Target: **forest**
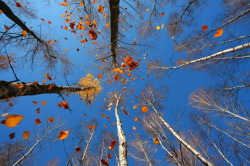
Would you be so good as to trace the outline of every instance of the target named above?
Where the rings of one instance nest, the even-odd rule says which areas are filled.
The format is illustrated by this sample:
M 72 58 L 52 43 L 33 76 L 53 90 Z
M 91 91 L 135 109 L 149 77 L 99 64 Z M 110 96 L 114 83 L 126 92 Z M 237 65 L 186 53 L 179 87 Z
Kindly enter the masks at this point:
M 31 165 L 42 166 L 126 166 L 130 165 L 147 166 L 228 166 L 245 166 L 250 165 L 250 65 L 249 43 L 250 4 L 249 0 L 35 0 L 0 0 L 0 132 L 0 166 L 27 166 Z

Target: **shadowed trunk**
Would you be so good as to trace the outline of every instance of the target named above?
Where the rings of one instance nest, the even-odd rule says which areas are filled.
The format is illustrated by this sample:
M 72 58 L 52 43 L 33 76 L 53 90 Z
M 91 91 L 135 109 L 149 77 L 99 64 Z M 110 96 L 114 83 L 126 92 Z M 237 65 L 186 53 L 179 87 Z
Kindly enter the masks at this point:
M 95 88 L 93 87 L 84 87 L 66 86 L 57 86 L 53 84 L 36 84 L 32 83 L 16 82 L 12 82 L 0 81 L 0 99 L 6 99 L 8 95 L 8 97 L 14 97 L 21 96 L 34 95 L 50 93 L 63 94 L 61 93 L 69 92 L 84 91 L 88 89 Z
M 110 38 L 111 44 L 111 51 L 112 61 L 115 66 L 117 64 L 116 57 L 117 42 L 118 38 L 118 29 L 119 15 L 120 11 L 119 13 L 119 4 L 120 0 L 109 0 L 110 8 L 110 18 L 111 24 L 110 29 L 111 27 L 111 40 Z

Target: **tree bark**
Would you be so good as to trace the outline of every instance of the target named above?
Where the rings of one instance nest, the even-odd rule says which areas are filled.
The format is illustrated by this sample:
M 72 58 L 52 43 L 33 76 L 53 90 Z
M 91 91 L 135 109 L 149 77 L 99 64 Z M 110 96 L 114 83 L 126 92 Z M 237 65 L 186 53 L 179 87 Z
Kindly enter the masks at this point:
M 187 66 L 192 64 L 201 62 L 209 60 L 213 60 L 213 58 L 226 54 L 231 53 L 233 52 L 242 50 L 250 47 L 250 43 L 247 43 L 231 48 L 218 52 L 209 56 L 197 59 L 191 61 L 185 62 L 182 64 L 178 66 L 168 67 L 159 67 L 165 70 L 174 69 L 179 69 L 179 68 Z
M 117 122 L 117 130 L 119 142 L 119 160 L 120 166 L 128 166 L 127 157 L 127 145 L 126 138 L 124 132 L 122 128 L 122 124 L 119 117 L 118 113 L 118 109 L 120 97 L 120 94 L 119 97 L 116 95 L 115 94 L 116 100 L 115 115 Z
M 117 42 L 118 38 L 118 31 L 119 15 L 120 13 L 119 8 L 119 4 L 120 0 L 109 0 L 110 8 L 110 17 L 111 23 L 110 27 L 111 31 L 111 39 L 110 37 L 111 45 L 111 53 L 113 64 L 115 65 L 117 64 L 116 57 Z
M 92 141 L 94 133 L 94 129 L 93 131 L 90 135 L 90 137 L 89 141 L 88 141 L 85 149 L 80 162 L 80 165 L 83 165 L 84 160 L 87 153 L 87 151 L 89 147 L 91 141 Z
M 183 139 L 182 139 L 180 135 L 174 131 L 174 130 L 161 116 L 153 105 L 151 103 L 151 106 L 156 114 L 157 114 L 160 119 L 163 123 L 174 136 L 179 140 L 182 145 L 183 145 L 192 153 L 203 163 L 208 166 L 213 166 L 213 164 L 206 159 L 201 153 L 197 151 Z
M 67 92 L 68 92 L 84 91 L 95 87 L 84 87 L 66 86 L 57 86 L 53 84 L 37 84 L 33 85 L 33 83 L 16 82 L 12 82 L 0 81 L 0 101 L 1 99 L 5 99 L 8 97 L 14 97 L 32 95 L 45 94 L 49 93 L 49 94 L 53 93 L 60 94 Z M 52 90 L 48 89 L 52 86 L 54 86 L 50 89 Z M 22 87 L 23 88 L 18 88 L 18 86 Z

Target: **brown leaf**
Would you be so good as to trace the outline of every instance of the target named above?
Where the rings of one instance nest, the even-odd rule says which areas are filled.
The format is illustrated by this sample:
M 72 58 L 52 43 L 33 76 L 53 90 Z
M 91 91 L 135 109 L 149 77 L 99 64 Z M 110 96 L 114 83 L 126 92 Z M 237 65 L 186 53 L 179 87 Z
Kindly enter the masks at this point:
M 12 139 L 15 137 L 15 133 L 11 133 L 10 135 L 9 133 L 9 138 Z
M 24 131 L 23 134 L 23 139 L 28 139 L 29 137 L 29 135 L 30 131 Z
M 35 124 L 41 124 L 41 120 L 37 118 L 36 117 Z

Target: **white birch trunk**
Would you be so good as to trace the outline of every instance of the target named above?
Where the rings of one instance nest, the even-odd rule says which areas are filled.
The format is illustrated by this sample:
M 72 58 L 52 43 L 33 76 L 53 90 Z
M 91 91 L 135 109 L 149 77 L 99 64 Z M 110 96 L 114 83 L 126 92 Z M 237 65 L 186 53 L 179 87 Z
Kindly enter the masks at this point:
M 180 135 L 174 131 L 174 130 L 161 116 L 153 105 L 151 104 L 152 107 L 155 113 L 156 113 L 163 123 L 168 129 L 180 142 L 182 144 L 191 152 L 203 163 L 208 166 L 213 166 L 213 164 L 206 159 L 201 153 L 196 150 L 183 139 L 182 139 Z
M 209 60 L 211 60 L 216 57 L 226 54 L 230 53 L 244 49 L 248 48 L 250 47 L 250 43 L 247 43 L 231 48 L 221 51 L 206 57 L 201 58 L 186 62 L 178 66 L 166 67 L 159 67 L 159 68 L 167 70 L 172 69 L 179 69 L 179 68 L 187 66 L 192 64 L 201 62 Z
M 115 115 L 117 122 L 117 131 L 119 142 L 119 160 L 120 166 L 126 166 L 128 165 L 127 158 L 127 144 L 125 135 L 122 128 L 122 124 L 119 117 L 118 113 L 118 109 L 120 97 L 120 94 L 119 97 L 116 95 L 114 96 L 116 96 L 116 100 Z
M 90 138 L 87 144 L 84 152 L 81 159 L 81 165 L 82 165 L 86 155 L 88 149 L 91 141 L 92 141 L 94 133 L 94 129 L 93 131 L 90 135 Z

